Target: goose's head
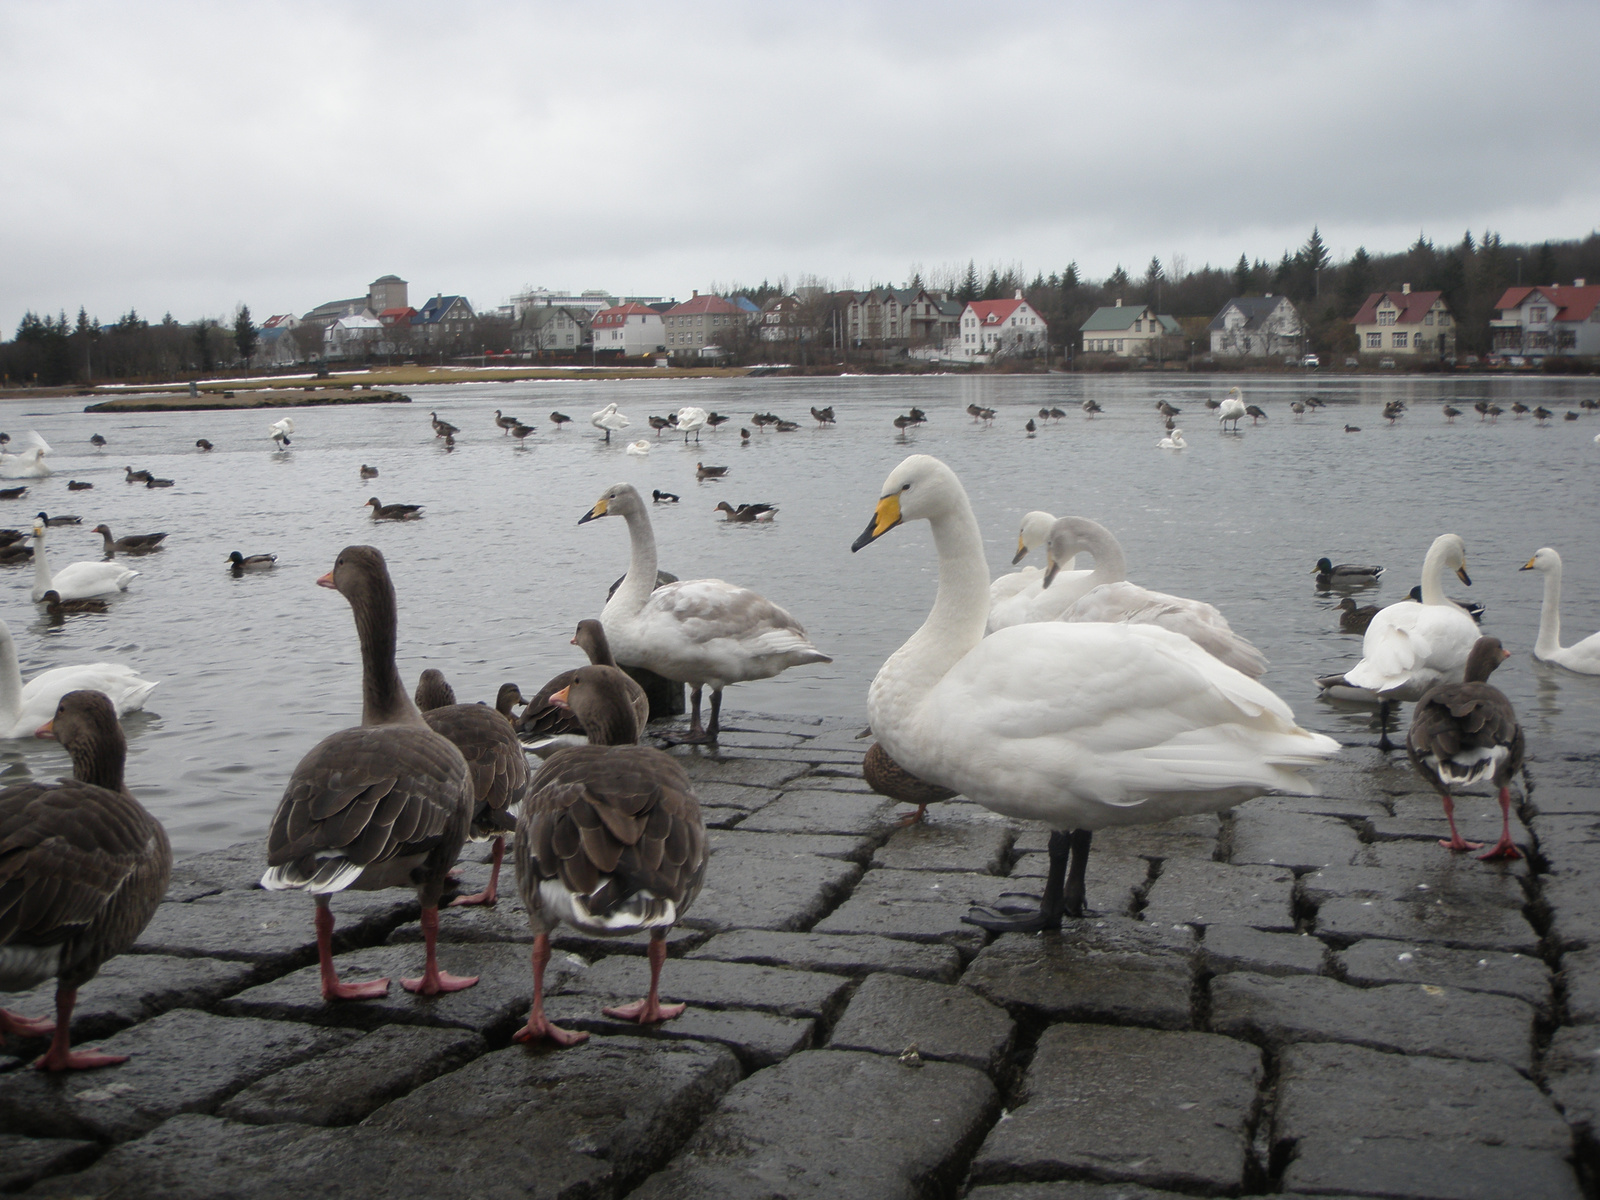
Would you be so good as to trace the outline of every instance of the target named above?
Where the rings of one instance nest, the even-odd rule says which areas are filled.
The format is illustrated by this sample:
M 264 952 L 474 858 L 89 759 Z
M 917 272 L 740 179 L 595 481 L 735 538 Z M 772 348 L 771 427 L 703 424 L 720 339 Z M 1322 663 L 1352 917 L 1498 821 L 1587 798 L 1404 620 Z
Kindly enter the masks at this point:
M 1044 544 L 1056 519 L 1053 515 L 1036 509 L 1024 515 L 1019 528 L 1017 549 L 1012 560 L 1013 565 L 1019 563 L 1033 549 Z
M 567 687 L 551 696 L 552 704 L 570 709 L 584 727 L 591 745 L 630 745 L 638 740 L 638 724 L 629 697 L 626 675 L 619 668 L 592 664 L 576 671 Z
M 332 569 L 316 580 L 317 585 L 339 591 L 354 603 L 359 595 L 386 587 L 393 593 L 384 555 L 376 547 L 365 545 L 351 545 L 340 552 Z
M 1538 550 L 1535 555 L 1522 566 L 1519 570 L 1538 570 L 1544 572 L 1560 572 L 1562 565 L 1562 561 L 1559 555 L 1553 548 L 1543 547 Z
M 1485 682 L 1496 668 L 1510 657 L 1510 652 L 1505 650 L 1499 638 L 1485 636 L 1478 639 L 1471 648 L 1464 669 L 1464 682 Z
M 603 626 L 600 621 L 590 618 L 579 622 L 570 643 L 580 647 L 593 663 L 609 658 L 609 647 Z
M 1058 519 L 1053 525 L 1046 542 L 1047 563 L 1042 584 L 1048 588 L 1062 567 L 1071 564 L 1078 553 L 1095 555 L 1097 548 L 1105 546 L 1113 538 L 1108 529 L 1096 522 L 1085 518 L 1069 516 Z
M 954 472 L 940 460 L 928 455 L 912 455 L 901 462 L 884 481 L 874 513 L 865 530 L 852 545 L 852 551 L 857 551 L 904 521 L 933 518 L 965 503 L 964 492 Z
M 441 671 L 435 668 L 428 668 L 422 672 L 415 692 L 414 701 L 419 711 L 426 712 L 438 708 L 453 706 L 456 702 L 456 695 Z
M 612 486 L 605 491 L 589 512 L 579 519 L 579 525 L 598 518 L 612 515 L 625 517 L 645 511 L 640 495 L 632 484 L 620 483 Z
M 1466 555 L 1463 539 L 1457 534 L 1443 534 L 1437 538 L 1430 549 L 1429 557 L 1437 556 L 1441 567 L 1452 569 L 1464 585 L 1471 586 L 1471 580 L 1466 569 Z

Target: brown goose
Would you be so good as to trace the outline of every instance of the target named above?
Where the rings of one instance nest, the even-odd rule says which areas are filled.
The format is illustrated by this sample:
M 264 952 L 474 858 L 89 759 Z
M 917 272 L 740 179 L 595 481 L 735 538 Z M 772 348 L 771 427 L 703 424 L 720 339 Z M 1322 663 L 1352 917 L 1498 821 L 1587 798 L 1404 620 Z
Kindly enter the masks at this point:
M 718 478 L 726 476 L 729 467 L 723 466 L 707 466 L 697 461 L 697 469 L 696 473 L 697 479 L 702 480 L 709 478 Z
M 740 504 L 736 508 L 724 500 L 716 505 L 714 511 L 720 511 L 726 514 L 724 518 L 725 523 L 738 523 L 769 522 L 775 517 L 777 506 L 766 503 L 750 503 Z
M 62 696 L 52 720 L 39 733 L 59 740 L 73 759 L 73 777 L 50 784 L 30 782 L 0 791 L 0 991 L 26 991 L 52 976 L 57 979 L 56 1020 L 27 1019 L 0 1009 L 0 1042 L 7 1033 L 29 1036 L 54 1035 L 49 1048 L 34 1064 L 44 1070 L 82 1069 L 119 1064 L 127 1057 L 70 1048 L 71 1017 L 78 989 L 95 976 L 102 964 L 130 946 L 153 915 L 168 887 L 173 856 L 164 829 L 126 789 L 123 776 L 126 744 L 110 701 L 101 693 L 81 689 Z
M 118 552 L 134 556 L 148 554 L 161 548 L 160 544 L 167 536 L 166 532 L 138 535 L 128 535 L 114 540 L 108 525 L 103 524 L 95 526 L 92 532 L 102 534 L 106 559 L 114 558 Z
M 924 781 L 903 768 L 891 758 L 876 741 L 868 750 L 863 761 L 863 777 L 874 791 L 895 800 L 916 805 L 915 811 L 901 816 L 899 823 L 904 827 L 924 820 L 928 804 L 953 798 L 959 794 L 954 790 Z
M 1490 778 L 1496 787 L 1503 818 L 1501 837 L 1480 860 L 1518 859 L 1522 857 L 1511 839 L 1509 827 L 1509 781 L 1522 764 L 1525 739 L 1509 699 L 1486 680 L 1509 655 L 1497 638 L 1478 638 L 1467 658 L 1463 682 L 1436 685 L 1417 702 L 1406 745 L 1414 767 L 1439 791 L 1452 837 L 1439 843 L 1454 852 L 1481 848 L 1481 844 L 1465 841 L 1456 829 L 1450 788 Z
M 325 1000 L 369 998 L 386 994 L 388 979 L 358 984 L 340 983 L 332 961 L 333 920 L 328 899 L 337 891 L 416 887 L 420 903 L 427 964 L 422 978 L 401 981 L 408 990 L 430 995 L 470 987 L 477 979 L 454 977 L 437 969 L 438 902 L 448 873 L 466 840 L 476 802 L 467 763 L 453 742 L 431 730 L 403 690 L 395 665 L 397 611 L 394 590 L 382 553 L 370 546 L 349 546 L 339 554 L 332 570 L 316 582 L 339 591 L 350 601 L 364 659 L 362 724 L 330 735 L 310 750 L 294 771 L 270 827 L 264 889 L 304 889 L 314 896 L 322 991 Z
M 527 704 L 516 728 L 522 745 L 536 751 L 549 751 L 563 744 L 573 744 L 588 737 L 580 718 L 569 707 L 552 703 L 551 697 L 567 687 L 576 673 L 576 669 L 563 672 L 552 679 Z M 570 643 L 583 649 L 592 665 L 617 667 L 602 625 L 597 619 L 581 620 Z M 626 691 L 641 734 L 649 720 L 649 701 L 642 687 L 624 672 Z
M 708 853 L 702 816 L 688 776 L 673 758 L 655 749 L 635 745 L 639 730 L 624 684 L 628 677 L 613 666 L 581 667 L 556 702 L 571 705 L 589 733 L 590 745 L 559 749 L 540 769 L 518 822 L 514 859 L 518 886 L 535 938 L 532 955 L 533 1000 L 527 1025 L 512 1036 L 521 1043 L 546 1037 L 563 1046 L 583 1041 L 589 1035 L 553 1026 L 543 1013 L 543 973 L 550 956 L 549 932 L 562 920 L 591 935 L 617 937 L 649 929 L 650 986 L 646 999 L 604 1011 L 610 1016 L 646 1024 L 668 1020 L 683 1012 L 683 1004 L 661 1005 L 658 980 L 666 955 L 666 934 L 700 893 Z
M 491 877 L 485 891 L 453 899 L 452 906 L 495 905 L 506 834 L 515 828 L 517 812 L 530 790 L 531 774 L 521 745 L 511 726 L 498 712 L 480 704 L 459 704 L 441 672 L 431 667 L 423 672 L 416 693 L 416 704 L 428 726 L 454 743 L 468 763 L 475 799 L 469 836 L 472 841 L 493 841 Z
M 407 520 L 420 518 L 423 505 L 403 504 L 399 503 L 383 505 L 375 495 L 362 506 L 372 508 L 372 520 Z

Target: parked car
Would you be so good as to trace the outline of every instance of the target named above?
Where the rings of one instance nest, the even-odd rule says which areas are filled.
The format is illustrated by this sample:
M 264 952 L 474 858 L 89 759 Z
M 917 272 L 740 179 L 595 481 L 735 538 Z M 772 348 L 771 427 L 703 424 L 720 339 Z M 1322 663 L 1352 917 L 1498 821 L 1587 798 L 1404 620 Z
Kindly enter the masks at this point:
M 1302 357 L 1299 364 L 1304 368 L 1315 369 L 1320 367 L 1320 359 L 1318 355 L 1309 353 Z
M 1497 367 L 1503 364 L 1503 357 L 1498 354 L 1491 353 L 1484 358 L 1484 364 L 1490 367 Z
M 1463 364 L 1469 366 L 1474 366 L 1479 365 L 1480 361 L 1479 356 L 1472 354 L 1468 354 L 1462 360 Z
M 1518 355 L 1512 355 L 1506 358 L 1506 365 L 1512 368 L 1521 368 L 1527 366 L 1527 360 L 1524 356 Z
M 1346 356 L 1344 360 L 1344 366 L 1347 368 L 1357 368 L 1360 364 L 1358 356 Z
M 1383 369 L 1393 369 L 1396 365 L 1394 359 L 1385 357 L 1379 363 L 1379 367 Z

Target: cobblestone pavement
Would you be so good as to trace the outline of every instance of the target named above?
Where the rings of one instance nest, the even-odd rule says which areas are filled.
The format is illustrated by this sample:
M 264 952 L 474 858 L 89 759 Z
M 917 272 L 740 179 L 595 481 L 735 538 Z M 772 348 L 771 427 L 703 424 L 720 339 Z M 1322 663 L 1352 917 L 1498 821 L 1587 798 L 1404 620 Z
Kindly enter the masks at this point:
M 1491 866 L 1441 850 L 1442 808 L 1401 757 L 1355 747 L 1317 774 L 1320 798 L 1260 798 L 1227 815 L 1097 834 L 1088 883 L 1095 914 L 1057 935 L 992 937 L 959 921 L 969 905 L 1040 886 L 1047 831 L 1005 821 L 961 800 L 933 806 L 926 825 L 899 828 L 898 807 L 865 789 L 854 727 L 736 715 L 718 753 L 681 748 L 714 831 L 706 889 L 672 939 L 662 996 L 690 1004 L 685 1016 L 648 1031 L 602 1016 L 604 1005 L 643 994 L 644 941 L 600 942 L 563 932 L 550 973 L 553 1018 L 596 1035 L 577 1049 L 527 1049 L 508 1041 L 530 1003 L 529 935 L 512 887 L 496 908 L 444 912 L 440 963 L 481 983 L 456 995 L 323 1005 L 316 988 L 311 904 L 303 896 L 256 891 L 263 847 L 249 844 L 179 863 L 170 895 L 136 947 L 82 991 L 73 1038 L 134 1056 L 123 1067 L 54 1078 L 21 1067 L 42 1043 L 0 1051 L 0 1189 L 36 1196 L 225 1197 L 452 1195 L 479 1197 L 970 1197 L 974 1200 L 1146 1200 L 1171 1193 L 1460 1198 L 1593 1196 L 1600 1076 L 1600 891 L 1581 880 L 1600 855 L 1600 792 L 1593 763 L 1551 752 L 1531 765 L 1516 840 L 1533 852 L 1525 862 Z M 422 951 L 415 899 L 391 892 L 335 898 L 342 977 L 415 972 Z M 1487 794 L 1459 803 L 1464 834 L 1492 841 L 1499 811 Z M 48 988 L 8 1005 L 31 1014 L 51 1011 Z M 480 887 L 488 868 L 471 864 L 462 886 Z

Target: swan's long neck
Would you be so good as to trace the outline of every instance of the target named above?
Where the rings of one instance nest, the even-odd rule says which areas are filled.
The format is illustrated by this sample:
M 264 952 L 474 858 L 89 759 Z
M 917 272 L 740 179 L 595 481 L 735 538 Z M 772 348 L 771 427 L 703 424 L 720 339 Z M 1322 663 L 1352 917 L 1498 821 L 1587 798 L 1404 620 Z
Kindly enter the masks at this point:
M 1442 584 L 1443 562 L 1447 548 L 1436 544 L 1431 546 L 1423 565 L 1421 580 L 1421 602 L 1426 605 L 1440 605 L 1451 603 L 1445 596 Z
M 620 612 L 635 613 L 642 608 L 656 585 L 658 567 L 656 542 L 648 513 L 641 509 L 628 513 L 625 518 L 630 536 L 630 562 L 628 570 L 616 593 L 606 607 L 610 610 L 614 605 Z
M 1110 535 L 1093 534 L 1084 539 L 1086 549 L 1094 559 L 1093 580 L 1094 585 L 1126 581 L 1126 557 L 1119 543 Z
M 38 536 L 35 540 L 33 560 L 34 566 L 35 586 L 39 591 L 50 590 L 52 583 L 52 577 L 48 567 L 45 549 L 45 540 L 43 536 Z
M 965 494 L 959 494 L 958 501 L 930 521 L 940 564 L 939 583 L 935 602 L 925 622 L 885 664 L 869 691 L 869 714 L 873 722 L 888 727 L 907 717 L 947 672 L 982 640 L 988 618 L 990 581 L 977 522 Z
M 1542 656 L 1560 650 L 1560 625 L 1559 608 L 1562 572 L 1562 568 L 1559 564 L 1545 571 L 1543 600 L 1535 651 Z
M 367 726 L 408 723 L 423 723 L 420 714 L 402 685 L 396 665 L 397 609 L 393 587 L 385 580 L 382 586 L 374 587 L 353 606 L 363 661 L 363 703 L 362 724 Z
M 0 722 L 10 726 L 20 716 L 23 683 L 14 639 L 5 625 L 0 622 Z

